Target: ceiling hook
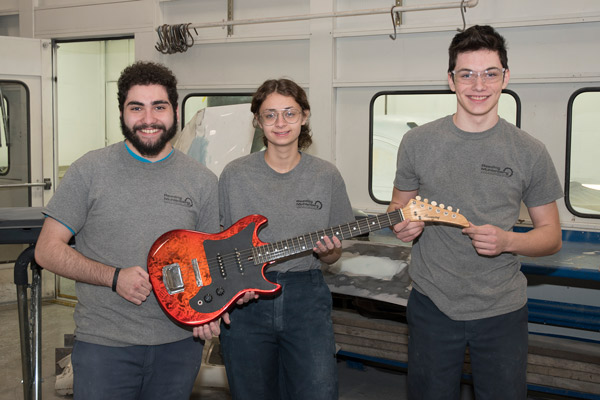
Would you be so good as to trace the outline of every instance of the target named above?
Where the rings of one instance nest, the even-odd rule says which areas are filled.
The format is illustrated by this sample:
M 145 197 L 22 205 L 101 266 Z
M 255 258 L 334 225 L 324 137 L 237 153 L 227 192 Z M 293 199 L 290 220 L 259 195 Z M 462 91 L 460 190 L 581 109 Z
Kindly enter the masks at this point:
M 464 15 L 467 10 L 466 6 L 464 6 L 465 0 L 461 0 L 461 3 L 460 8 L 463 25 L 462 29 L 458 28 L 457 27 L 457 31 L 462 33 L 463 32 L 466 30 L 466 26 L 465 15 Z
M 396 40 L 397 34 L 396 21 L 396 17 L 398 17 L 398 12 L 394 13 L 394 8 L 397 6 L 392 6 L 390 13 L 394 30 L 394 34 L 389 36 L 392 40 Z

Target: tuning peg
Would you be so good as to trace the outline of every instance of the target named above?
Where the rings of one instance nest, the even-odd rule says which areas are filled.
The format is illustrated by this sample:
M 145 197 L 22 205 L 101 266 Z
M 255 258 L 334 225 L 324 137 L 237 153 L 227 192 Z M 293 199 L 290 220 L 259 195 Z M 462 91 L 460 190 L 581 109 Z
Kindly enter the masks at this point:
M 448 206 L 447 209 L 448 211 L 452 211 L 453 207 L 452 206 Z
M 423 201 L 424 203 L 428 203 L 430 201 L 428 199 L 424 199 Z
M 436 201 L 432 201 L 431 204 L 433 206 L 437 206 L 437 202 Z
M 456 211 L 457 215 L 460 211 L 460 209 L 457 209 Z
M 444 207 L 444 204 L 440 204 L 439 207 L 439 208 L 444 209 L 445 205 Z
M 416 200 L 420 201 L 422 199 L 421 196 L 416 196 Z

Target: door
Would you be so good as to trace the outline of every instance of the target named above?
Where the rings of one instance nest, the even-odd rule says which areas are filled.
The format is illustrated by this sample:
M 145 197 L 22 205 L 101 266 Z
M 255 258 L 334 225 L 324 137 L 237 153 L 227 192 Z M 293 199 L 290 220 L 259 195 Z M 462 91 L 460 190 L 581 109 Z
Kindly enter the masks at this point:
M 41 207 L 50 199 L 54 182 L 52 126 L 52 115 L 51 46 L 50 41 L 44 40 L 0 36 L 0 207 L 6 208 L 19 207 Z M 13 263 L 27 245 L 15 244 L 0 244 L 0 285 L 12 282 Z M 6 300 L 0 296 L 0 301 L 15 301 L 14 296 L 8 291 Z
M 49 41 L 34 39 L 7 37 L 0 37 L 0 96 L 2 100 L 0 106 L 0 207 L 41 207 L 49 199 L 52 192 L 53 176 L 53 158 L 52 121 L 51 46 Z

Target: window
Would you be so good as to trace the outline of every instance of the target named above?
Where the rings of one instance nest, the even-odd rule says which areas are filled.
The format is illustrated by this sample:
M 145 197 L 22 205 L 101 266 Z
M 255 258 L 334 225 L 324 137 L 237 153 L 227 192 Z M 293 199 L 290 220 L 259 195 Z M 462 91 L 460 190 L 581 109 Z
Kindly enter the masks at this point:
M 9 143 L 9 124 L 8 117 L 9 113 L 7 100 L 2 93 L 2 89 L 0 86 L 0 175 L 7 175 L 10 163 L 9 162 L 9 153 L 8 149 Z
M 104 147 L 124 140 L 120 126 L 117 94 L 117 81 L 123 69 L 134 62 L 134 39 L 126 38 L 114 38 L 116 39 L 97 40 L 61 41 L 56 44 L 56 81 L 58 150 L 59 180 L 74 161 L 89 151 Z
M 218 176 L 228 162 L 252 152 L 259 151 L 263 148 L 262 131 L 253 127 L 253 116 L 250 110 L 251 94 L 245 93 L 241 94 L 192 94 L 184 98 L 182 106 L 182 118 L 184 122 L 181 133 L 174 141 L 174 146 L 209 167 Z
M 573 214 L 581 217 L 594 218 L 600 218 L 600 170 L 597 166 L 597 156 L 600 145 L 600 113 L 597 108 L 600 103 L 600 87 L 594 88 L 584 88 L 575 92 L 569 99 L 567 113 L 567 151 L 565 186 L 565 192 L 566 206 Z
M 371 198 L 379 204 L 388 204 L 391 199 L 396 168 L 397 153 L 399 145 L 404 134 L 412 128 L 456 112 L 456 95 L 450 90 L 442 91 L 405 91 L 383 92 L 377 93 L 371 101 L 370 118 L 370 146 L 369 191 Z M 510 90 L 504 90 L 499 100 L 499 116 L 520 127 L 520 102 L 518 96 Z

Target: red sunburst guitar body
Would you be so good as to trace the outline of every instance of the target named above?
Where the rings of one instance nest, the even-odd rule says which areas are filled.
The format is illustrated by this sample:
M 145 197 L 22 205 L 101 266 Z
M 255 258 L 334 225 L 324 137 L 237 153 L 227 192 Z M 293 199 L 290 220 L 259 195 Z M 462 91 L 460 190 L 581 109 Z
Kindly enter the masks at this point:
M 311 251 L 323 236 L 336 236 L 341 240 L 357 236 L 394 225 L 406 219 L 439 222 L 465 227 L 469 225 L 466 219 L 456 212 L 430 204 L 417 198 L 410 201 L 404 208 L 385 214 L 365 218 L 345 224 L 270 244 L 258 240 L 258 229 L 268 220 L 262 215 L 251 215 L 243 218 L 226 230 L 215 235 L 189 230 L 175 230 L 167 232 L 157 239 L 149 252 L 147 265 L 151 283 L 157 300 L 167 314 L 179 323 L 192 326 L 201 325 L 216 319 L 246 292 L 253 291 L 260 295 L 278 292 L 280 286 L 267 280 L 264 275 L 265 266 L 275 261 L 292 255 Z

